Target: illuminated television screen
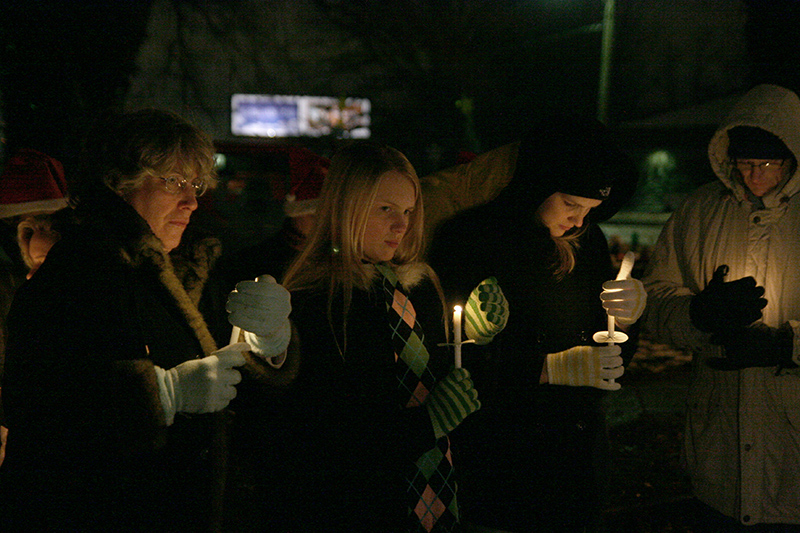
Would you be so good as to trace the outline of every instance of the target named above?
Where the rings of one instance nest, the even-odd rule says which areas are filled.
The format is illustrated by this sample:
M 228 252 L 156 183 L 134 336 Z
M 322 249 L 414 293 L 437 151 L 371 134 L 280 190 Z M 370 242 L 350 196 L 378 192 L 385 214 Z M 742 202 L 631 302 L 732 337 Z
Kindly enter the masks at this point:
M 233 94 L 231 101 L 231 131 L 234 135 L 260 137 L 318 137 L 332 135 L 341 138 L 370 138 L 370 100 L 361 98 L 340 98 L 312 96 L 256 95 L 252 94 Z

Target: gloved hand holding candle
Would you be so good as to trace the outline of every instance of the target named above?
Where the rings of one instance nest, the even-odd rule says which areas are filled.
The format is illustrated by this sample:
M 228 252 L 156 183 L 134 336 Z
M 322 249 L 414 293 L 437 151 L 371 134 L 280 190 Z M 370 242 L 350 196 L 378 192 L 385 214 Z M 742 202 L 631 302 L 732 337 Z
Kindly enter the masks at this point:
M 622 349 L 617 345 L 612 344 L 607 346 L 576 346 L 560 352 L 547 354 L 545 362 L 549 383 L 557 385 L 578 386 L 587 386 L 607 390 L 617 390 L 621 388 L 620 384 L 613 381 L 624 373 L 623 361 L 620 355 Z
M 242 353 L 250 348 L 246 343 L 237 343 L 225 347 L 204 358 L 190 360 L 166 370 L 160 367 L 155 367 L 160 399 L 167 419 L 167 424 L 171 425 L 177 412 L 190 413 L 209 413 L 223 410 L 236 395 L 235 385 L 241 381 L 241 373 L 233 367 L 245 365 L 245 359 Z
M 645 308 L 647 297 L 644 287 L 641 281 L 631 278 L 630 274 L 634 264 L 635 254 L 629 251 L 625 254 L 618 274 L 615 280 L 606 281 L 602 286 L 603 290 L 599 296 L 609 317 L 609 330 L 613 327 L 612 316 L 618 325 L 626 326 L 635 323 L 641 316 Z
M 600 297 L 609 317 L 613 317 L 619 325 L 626 326 L 635 323 L 641 316 L 645 308 L 647 297 L 642 281 L 629 277 L 634 263 L 634 252 L 626 252 L 619 272 L 615 280 L 606 281 L 602 286 L 603 290 Z
M 600 297 L 607 312 L 607 331 L 597 331 L 592 338 L 595 342 L 607 344 L 604 351 L 593 347 L 575 347 L 596 350 L 599 361 L 584 361 L 572 355 L 573 361 L 566 357 L 552 358 L 553 362 L 558 362 L 563 366 L 565 361 L 570 363 L 566 367 L 569 372 L 580 372 L 580 378 L 587 382 L 578 385 L 588 385 L 607 390 L 617 390 L 621 387 L 614 380 L 624 373 L 623 362 L 620 356 L 621 350 L 616 344 L 628 341 L 627 334 L 615 331 L 615 324 L 618 320 L 622 326 L 634 323 L 642 315 L 646 301 L 646 294 L 642 282 L 629 278 L 635 261 L 635 254 L 630 250 L 624 256 L 616 279 L 603 284 L 603 291 Z M 557 374 L 555 379 L 559 379 L 559 368 L 555 367 Z M 552 360 L 548 354 L 548 365 Z M 549 382 L 554 383 L 552 375 Z M 583 366 L 575 366 L 582 362 Z M 583 349 L 579 354 L 586 353 Z
M 244 333 L 244 340 L 252 347 L 252 351 L 266 358 L 277 357 L 286 351 L 291 337 L 291 325 L 288 317 L 291 311 L 291 302 L 290 293 L 271 276 L 267 275 L 258 277 L 255 281 L 243 281 L 237 284 L 236 288 L 229 296 L 226 308 L 229 314 L 229 322 L 236 328 L 240 328 Z M 236 336 L 237 330 L 233 330 Z
M 481 405 L 468 370 L 461 368 L 453 368 L 445 378 L 438 382 L 433 390 L 428 396 L 425 404 L 433 426 L 436 439 L 448 434 L 459 425 L 468 416 L 479 409 Z

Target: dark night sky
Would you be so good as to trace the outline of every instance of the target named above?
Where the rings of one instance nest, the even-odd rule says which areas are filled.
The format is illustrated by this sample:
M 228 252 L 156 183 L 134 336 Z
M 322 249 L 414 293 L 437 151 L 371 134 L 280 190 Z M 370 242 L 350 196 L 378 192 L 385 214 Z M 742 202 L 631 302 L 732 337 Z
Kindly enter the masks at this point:
M 74 2 L 66 0 L 6 0 L 0 8 L 0 86 L 4 99 L 5 140 L 7 149 L 20 145 L 34 146 L 67 160 L 75 151 L 80 133 L 100 110 L 121 105 L 139 45 L 144 37 L 151 1 L 141 0 L 132 1 L 116 0 Z M 747 41 L 753 64 L 753 82 L 777 82 L 796 90 L 800 88 L 800 47 L 796 38 L 800 16 L 800 0 L 745 0 L 749 13 Z M 574 0 L 570 11 L 562 3 L 547 21 L 553 28 L 570 27 L 584 23 L 598 12 L 596 4 Z M 530 85 L 531 93 L 554 101 L 575 102 L 575 94 L 562 90 L 549 90 L 545 84 L 546 76 L 534 79 L 527 73 L 516 82 Z M 544 10 L 552 0 L 543 0 L 536 9 Z M 551 69 L 553 78 L 562 75 Z M 514 110 L 506 110 L 513 119 Z
M 133 66 L 136 51 L 143 37 L 150 4 L 148 0 L 124 1 L 119 0 L 75 2 L 63 0 L 5 0 L 0 10 L 0 89 L 4 98 L 3 117 L 6 123 L 5 136 L 10 147 L 25 145 L 39 148 L 58 157 L 76 149 L 75 139 L 90 118 L 88 112 L 117 104 L 126 87 L 126 80 Z
M 800 93 L 800 42 L 797 37 L 800 26 L 800 0 L 745 0 L 749 16 L 746 28 L 746 38 L 753 64 L 754 73 L 753 78 L 755 82 L 770 82 L 780 84 Z

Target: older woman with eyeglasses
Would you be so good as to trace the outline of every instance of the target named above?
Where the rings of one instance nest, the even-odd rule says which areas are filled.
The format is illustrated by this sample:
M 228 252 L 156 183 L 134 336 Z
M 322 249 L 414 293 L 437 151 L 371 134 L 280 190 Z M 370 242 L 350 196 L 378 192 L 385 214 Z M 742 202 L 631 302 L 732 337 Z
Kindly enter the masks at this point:
M 80 223 L 50 250 L 47 261 L 17 294 L 8 319 L 9 333 L 3 391 L 9 434 L 7 454 L 0 473 L 0 530 L 109 530 L 164 531 L 214 529 L 222 483 L 221 413 L 236 394 L 244 343 L 218 350 L 196 306 L 208 269 L 219 252 L 216 240 L 199 240 L 181 256 L 178 249 L 198 200 L 214 178 L 213 144 L 204 133 L 173 113 L 146 109 L 107 119 L 87 140 L 83 166 L 70 185 Z

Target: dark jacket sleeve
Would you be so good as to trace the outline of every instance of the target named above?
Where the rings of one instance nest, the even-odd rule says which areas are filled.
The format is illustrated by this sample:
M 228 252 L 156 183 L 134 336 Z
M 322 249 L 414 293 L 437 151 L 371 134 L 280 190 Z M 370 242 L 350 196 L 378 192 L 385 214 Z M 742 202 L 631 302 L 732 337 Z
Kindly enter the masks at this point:
M 442 224 L 436 232 L 428 250 L 427 261 L 438 275 L 442 285 L 448 306 L 465 303 L 473 289 L 482 281 L 488 277 L 497 274 L 492 253 L 498 235 L 493 221 L 484 215 L 480 209 L 473 209 L 462 213 Z
M 77 442 L 73 449 L 86 449 L 85 443 L 116 441 L 116 446 L 136 448 L 157 446 L 165 423 L 153 367 L 141 329 L 133 295 L 136 285 L 127 275 L 123 266 L 98 252 L 94 256 L 98 261 L 80 261 L 54 247 L 46 262 L 33 278 L 20 289 L 9 316 L 9 339 L 4 397 L 9 426 L 24 426 L 27 435 L 47 441 L 55 436 Z

